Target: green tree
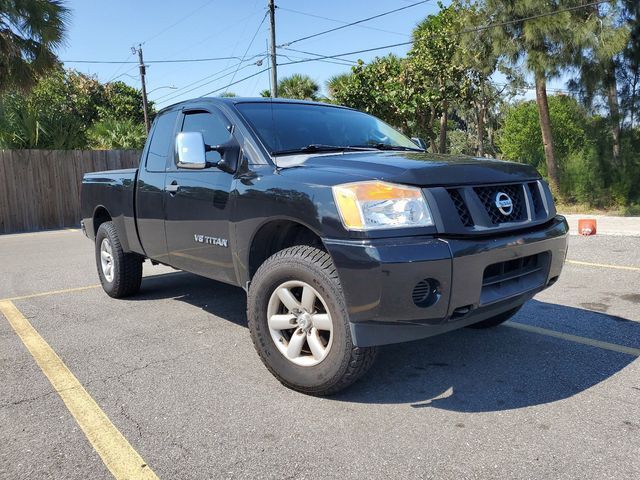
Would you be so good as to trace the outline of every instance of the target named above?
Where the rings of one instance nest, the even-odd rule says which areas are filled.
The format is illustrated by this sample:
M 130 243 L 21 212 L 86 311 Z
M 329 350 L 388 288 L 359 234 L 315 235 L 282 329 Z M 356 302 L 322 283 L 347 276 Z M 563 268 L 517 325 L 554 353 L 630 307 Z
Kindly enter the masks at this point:
M 422 107 L 420 111 L 425 110 L 428 105 L 431 113 L 427 130 L 432 130 L 436 111 L 440 114 L 440 131 L 437 152 L 446 153 L 447 141 L 446 137 L 449 111 L 453 104 L 467 100 L 471 83 L 468 66 L 462 51 L 465 47 L 460 39 L 466 9 L 457 0 L 447 7 L 441 7 L 437 15 L 431 15 L 417 25 L 413 32 L 413 46 L 408 55 L 408 72 L 406 79 L 412 90 L 412 97 L 417 99 Z M 436 146 L 432 138 L 432 149 Z
M 5 91 L 10 88 L 25 90 L 29 88 L 35 83 L 37 78 L 49 69 L 59 64 L 54 51 L 63 44 L 70 12 L 60 0 L 2 0 L 0 4 L 0 92 Z
M 350 73 L 345 73 L 339 74 L 333 76 L 327 80 L 326 85 L 328 96 L 330 100 L 335 101 L 336 95 L 340 95 L 340 92 L 344 91 L 350 79 Z
M 94 78 L 77 72 L 54 69 L 47 75 L 42 77 L 27 95 L 13 89 L 0 95 L 0 144 L 5 148 L 73 149 L 88 147 L 86 131 L 96 122 L 107 120 L 129 121 L 135 124 L 142 124 L 143 115 L 141 95 L 139 91 L 120 82 L 103 85 Z
M 307 100 L 317 100 L 320 88 L 318 84 L 309 76 L 300 74 L 295 74 L 284 78 L 278 82 L 278 91 L 279 97 L 284 98 Z
M 96 105 L 99 119 L 113 118 L 130 120 L 136 123 L 144 123 L 144 116 L 142 94 L 141 90 L 132 87 L 120 81 L 116 81 L 102 85 L 103 91 L 103 96 Z M 148 108 L 152 115 L 155 109 L 153 101 L 148 101 Z
M 610 5 L 594 5 L 583 11 L 583 15 L 593 15 L 599 20 L 599 27 L 597 33 L 598 41 L 594 43 L 593 48 L 584 49 L 583 55 L 575 61 L 578 72 L 578 76 L 569 82 L 570 89 L 578 94 L 588 108 L 593 108 L 596 97 L 605 97 L 609 114 L 609 127 L 612 143 L 612 158 L 615 166 L 620 168 L 621 120 L 618 90 L 618 73 L 624 58 L 622 54 L 630 39 L 630 29 L 628 24 L 620 20 L 621 14 L 617 1 L 613 0 Z
M 485 4 L 491 20 L 501 26 L 492 29 L 495 49 L 502 59 L 512 66 L 516 66 L 523 60 L 527 70 L 533 75 L 535 82 L 535 90 L 549 183 L 555 195 L 560 195 L 559 175 L 555 153 L 546 84 L 549 79 L 556 77 L 580 55 L 582 51 L 593 39 L 593 34 L 596 30 L 597 19 L 586 16 L 580 11 L 567 11 L 567 7 L 582 5 L 578 0 L 551 0 L 543 2 L 535 0 L 512 0 L 508 2 L 501 0 L 486 0 Z
M 406 94 L 403 84 L 404 61 L 393 54 L 383 57 L 378 57 L 366 65 L 361 61 L 352 68 L 352 73 L 345 76 L 338 77 L 329 88 L 330 94 L 335 102 L 344 105 L 361 110 L 376 116 L 408 133 L 409 129 L 408 118 L 406 114 L 407 105 Z
M 586 111 L 574 98 L 564 95 L 548 97 L 549 110 L 553 137 L 555 141 L 555 150 L 560 176 L 561 194 L 563 199 L 594 204 L 603 203 L 603 193 L 607 178 L 606 169 L 597 150 L 603 142 L 598 125 L 593 123 Z M 535 167 L 548 178 L 548 171 L 537 103 L 533 101 L 525 101 L 510 107 L 505 114 L 504 124 L 498 135 L 498 144 L 505 159 L 526 163 Z
M 143 123 L 139 122 L 134 122 L 131 118 L 119 119 L 111 117 L 94 123 L 87 131 L 88 145 L 90 148 L 103 150 L 114 149 L 142 149 L 146 140 L 147 134 Z

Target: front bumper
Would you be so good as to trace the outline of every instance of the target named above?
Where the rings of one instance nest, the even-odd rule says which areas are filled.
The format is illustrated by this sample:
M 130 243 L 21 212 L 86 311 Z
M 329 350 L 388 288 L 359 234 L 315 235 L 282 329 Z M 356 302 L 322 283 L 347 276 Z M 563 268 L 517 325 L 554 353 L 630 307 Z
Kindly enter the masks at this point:
M 361 241 L 350 241 L 325 239 L 325 244 L 337 268 L 346 299 L 355 344 L 359 346 L 379 345 L 419 339 L 456 329 L 491 317 L 520 306 L 534 295 L 556 281 L 562 269 L 566 254 L 568 226 L 563 216 L 557 216 L 547 224 L 519 233 L 492 237 L 458 238 L 411 237 Z M 504 281 L 489 285 L 488 274 L 503 264 L 510 265 L 526 257 L 538 262 L 530 269 L 532 273 L 510 281 L 508 275 L 503 275 Z M 416 286 L 426 279 L 434 286 L 432 302 L 421 305 L 416 304 Z

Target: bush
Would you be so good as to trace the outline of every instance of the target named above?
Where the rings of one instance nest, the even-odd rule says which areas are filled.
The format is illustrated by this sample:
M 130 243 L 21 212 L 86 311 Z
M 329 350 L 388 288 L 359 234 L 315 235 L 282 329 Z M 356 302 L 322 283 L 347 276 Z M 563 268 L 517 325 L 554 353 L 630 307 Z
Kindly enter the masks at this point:
M 90 148 L 107 150 L 112 149 L 142 149 L 147 136 L 144 125 L 133 121 L 130 119 L 122 119 L 107 118 L 93 124 L 87 132 L 87 136 Z
M 611 146 L 607 123 L 599 117 L 590 117 L 574 98 L 562 95 L 549 97 L 549 105 L 556 158 L 560 179 L 560 188 L 563 196 L 570 202 L 586 203 L 591 206 L 604 207 L 627 204 L 635 200 L 640 192 L 636 193 L 640 170 L 633 166 L 630 159 L 623 172 L 611 162 Z M 547 172 L 536 101 L 527 101 L 511 106 L 506 113 L 503 127 L 498 133 L 497 142 L 505 159 L 526 163 L 535 167 L 545 177 Z M 632 145 L 624 145 L 623 150 L 627 156 L 635 151 Z

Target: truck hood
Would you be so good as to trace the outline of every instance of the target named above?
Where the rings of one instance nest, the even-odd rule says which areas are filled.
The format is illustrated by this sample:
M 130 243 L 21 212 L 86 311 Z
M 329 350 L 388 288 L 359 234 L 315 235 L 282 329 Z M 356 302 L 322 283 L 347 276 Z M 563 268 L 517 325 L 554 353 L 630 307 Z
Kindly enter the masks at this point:
M 525 164 L 465 156 L 442 155 L 417 152 L 395 152 L 349 152 L 334 154 L 316 154 L 279 157 L 276 160 L 278 167 L 298 167 L 320 169 L 338 174 L 347 181 L 349 177 L 358 177 L 426 187 L 438 186 L 521 182 L 541 178 L 534 168 Z

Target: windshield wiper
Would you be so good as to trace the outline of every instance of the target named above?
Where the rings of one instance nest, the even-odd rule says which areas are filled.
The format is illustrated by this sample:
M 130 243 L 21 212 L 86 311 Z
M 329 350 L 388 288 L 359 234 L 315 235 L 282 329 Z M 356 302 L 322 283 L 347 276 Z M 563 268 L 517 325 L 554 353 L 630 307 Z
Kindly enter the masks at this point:
M 280 155 L 300 153 L 330 152 L 334 151 L 338 152 L 347 151 L 370 151 L 377 148 L 373 146 L 343 146 L 320 144 L 309 144 L 309 145 L 302 147 L 271 152 L 275 156 Z
M 404 146 L 398 145 L 394 145 L 383 143 L 376 143 L 367 145 L 367 147 L 374 149 L 381 150 L 404 151 L 409 151 L 424 152 L 424 150 L 416 146 L 415 148 Z M 361 148 L 365 146 L 359 146 L 353 146 Z

